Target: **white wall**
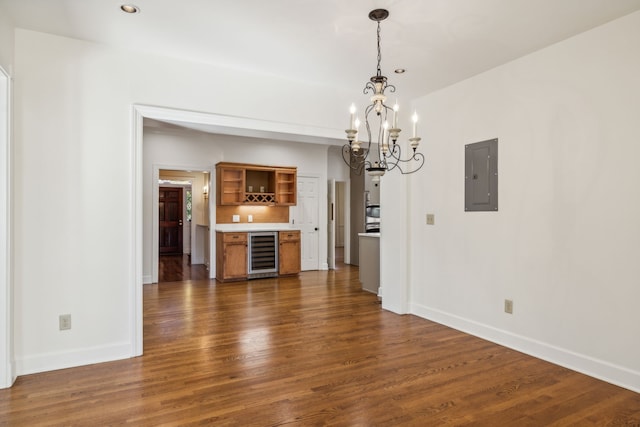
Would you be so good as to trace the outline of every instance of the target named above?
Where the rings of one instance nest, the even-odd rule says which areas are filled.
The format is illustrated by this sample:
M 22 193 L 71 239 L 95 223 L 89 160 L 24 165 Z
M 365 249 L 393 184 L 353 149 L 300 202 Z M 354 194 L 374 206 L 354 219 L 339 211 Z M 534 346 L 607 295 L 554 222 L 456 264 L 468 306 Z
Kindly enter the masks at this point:
M 636 165 L 640 154 L 640 13 L 635 13 L 418 100 L 415 105 L 425 118 L 427 163 L 424 170 L 410 178 L 410 291 L 412 312 L 488 338 L 627 387 L 640 392 L 640 285 L 640 220 L 640 168 Z M 464 213 L 464 144 L 499 137 L 499 212 Z M 503 300 L 514 299 L 514 315 L 503 313 Z M 435 213 L 435 226 L 425 226 L 425 213 Z
M 344 161 L 341 153 L 342 147 L 338 146 L 329 146 L 328 149 L 328 155 L 327 153 L 328 161 L 328 179 L 333 179 L 337 181 L 348 182 L 350 178 L 349 177 L 349 169 Z
M 11 74 L 13 66 L 14 40 L 14 26 L 8 13 L 4 10 L 4 6 L 0 3 L 0 65 L 7 73 Z
M 335 105 L 349 105 L 349 96 L 328 88 L 235 70 L 226 70 L 207 65 L 111 49 L 105 46 L 18 29 L 15 38 L 15 204 L 15 348 L 18 375 L 127 357 L 135 354 L 136 344 L 132 289 L 136 286 L 135 213 L 133 167 L 136 163 L 132 142 L 132 107 L 134 103 L 154 105 L 342 130 L 344 115 Z M 73 327 L 70 331 L 58 332 L 58 314 L 71 313 Z M 326 147 L 317 169 L 326 178 Z M 270 162 L 268 144 L 261 150 Z
M 151 236 L 153 231 L 151 220 L 152 206 L 152 174 L 154 165 L 168 165 L 189 168 L 200 166 L 214 167 L 216 163 L 223 161 L 278 166 L 296 166 L 300 175 L 319 175 L 322 183 L 327 181 L 327 146 L 316 144 L 303 144 L 292 142 L 235 136 L 212 134 L 186 130 L 172 130 L 146 127 L 144 135 L 144 171 L 144 199 L 143 264 L 144 278 L 150 277 L 152 269 L 152 254 L 153 248 Z M 326 211 L 326 186 L 321 186 L 320 211 Z M 326 243 L 324 249 L 320 249 L 320 260 L 326 259 Z M 211 186 L 211 200 L 215 205 L 215 186 Z M 211 246 L 212 257 L 215 261 L 215 246 Z M 213 278 L 216 269 L 212 268 L 210 272 Z M 145 279 L 146 284 L 152 280 Z

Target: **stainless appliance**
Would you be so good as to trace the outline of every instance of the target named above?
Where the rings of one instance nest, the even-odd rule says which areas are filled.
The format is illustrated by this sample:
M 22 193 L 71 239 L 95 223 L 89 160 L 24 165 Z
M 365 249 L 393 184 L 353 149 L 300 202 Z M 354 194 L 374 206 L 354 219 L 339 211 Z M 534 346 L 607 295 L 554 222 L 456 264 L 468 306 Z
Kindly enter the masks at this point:
M 365 209 L 365 232 L 370 233 L 376 232 L 380 232 L 380 204 L 369 204 Z
M 248 236 L 249 237 L 248 250 L 248 278 L 277 277 L 278 273 L 278 233 L 273 230 L 268 232 L 250 232 Z

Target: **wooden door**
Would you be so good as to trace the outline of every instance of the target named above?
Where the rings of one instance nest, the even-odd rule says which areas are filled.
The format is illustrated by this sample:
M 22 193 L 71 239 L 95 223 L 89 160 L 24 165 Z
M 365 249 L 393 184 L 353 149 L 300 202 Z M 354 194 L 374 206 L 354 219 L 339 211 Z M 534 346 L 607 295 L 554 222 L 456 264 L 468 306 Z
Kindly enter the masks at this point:
M 183 188 L 159 187 L 159 254 L 182 254 L 183 252 L 183 202 Z

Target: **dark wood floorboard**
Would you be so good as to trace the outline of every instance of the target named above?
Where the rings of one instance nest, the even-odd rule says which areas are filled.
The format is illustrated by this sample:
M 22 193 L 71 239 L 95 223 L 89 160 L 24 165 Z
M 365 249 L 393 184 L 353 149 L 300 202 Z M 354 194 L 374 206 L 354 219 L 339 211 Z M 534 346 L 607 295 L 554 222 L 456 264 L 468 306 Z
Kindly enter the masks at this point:
M 508 426 L 640 426 L 640 395 L 411 315 L 401 316 L 382 310 L 375 295 L 360 290 L 357 268 L 342 266 L 338 271 L 304 272 L 299 277 L 221 284 L 206 279 L 144 286 L 144 357 L 19 377 L 12 389 L 0 390 L 0 425 L 21 426 L 178 426 L 427 426 L 450 425 Z
M 209 279 L 209 272 L 204 264 L 190 264 L 190 258 L 188 254 L 166 255 L 159 255 L 158 274 L 158 283 L 181 281 Z

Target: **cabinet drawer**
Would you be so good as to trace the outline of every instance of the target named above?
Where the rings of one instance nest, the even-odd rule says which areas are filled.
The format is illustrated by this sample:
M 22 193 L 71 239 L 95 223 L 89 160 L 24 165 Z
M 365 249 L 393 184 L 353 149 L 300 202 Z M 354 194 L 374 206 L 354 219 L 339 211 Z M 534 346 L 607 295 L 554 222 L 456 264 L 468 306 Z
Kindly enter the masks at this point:
M 295 241 L 299 241 L 300 239 L 300 231 L 280 231 L 279 234 L 279 242 Z
M 224 234 L 223 232 L 223 242 L 226 243 L 247 243 L 247 234 L 246 232 L 232 233 L 225 232 Z

